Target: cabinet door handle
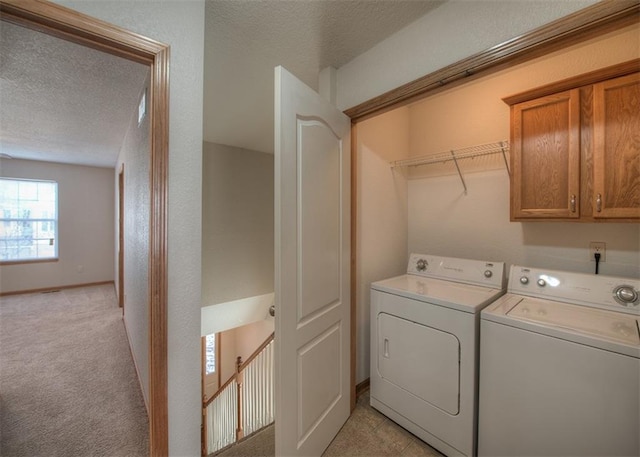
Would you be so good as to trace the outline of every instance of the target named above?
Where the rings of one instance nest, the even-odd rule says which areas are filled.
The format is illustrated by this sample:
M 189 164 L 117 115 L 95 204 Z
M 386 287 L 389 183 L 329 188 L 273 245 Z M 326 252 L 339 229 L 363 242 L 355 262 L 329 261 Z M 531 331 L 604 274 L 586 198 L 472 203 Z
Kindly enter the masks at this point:
M 570 204 L 570 208 L 571 212 L 575 213 L 576 211 L 576 195 L 574 194 L 571 195 Z
M 597 212 L 601 212 L 602 210 L 602 196 L 599 192 L 597 195 L 596 202 L 596 210 Z

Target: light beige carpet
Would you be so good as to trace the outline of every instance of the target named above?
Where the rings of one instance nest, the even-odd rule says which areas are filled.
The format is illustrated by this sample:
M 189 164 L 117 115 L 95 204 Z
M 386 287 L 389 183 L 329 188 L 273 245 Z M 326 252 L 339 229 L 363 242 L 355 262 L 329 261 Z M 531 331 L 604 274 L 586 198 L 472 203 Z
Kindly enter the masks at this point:
M 444 457 L 440 453 L 386 417 L 370 406 L 370 396 L 368 390 L 358 397 L 356 407 L 349 418 L 328 448 L 323 452 L 323 457 Z M 275 457 L 275 427 L 271 425 L 254 435 L 214 455 L 216 457 Z
M 275 457 L 275 433 L 274 429 L 275 425 L 271 424 L 247 438 L 217 453 L 212 454 L 212 456 L 221 457 Z
M 141 392 L 124 329 L 121 310 L 117 307 L 113 284 L 83 288 L 68 289 L 57 292 L 0 297 L 0 453 L 3 457 L 20 456 L 66 456 L 148 456 L 148 422 Z

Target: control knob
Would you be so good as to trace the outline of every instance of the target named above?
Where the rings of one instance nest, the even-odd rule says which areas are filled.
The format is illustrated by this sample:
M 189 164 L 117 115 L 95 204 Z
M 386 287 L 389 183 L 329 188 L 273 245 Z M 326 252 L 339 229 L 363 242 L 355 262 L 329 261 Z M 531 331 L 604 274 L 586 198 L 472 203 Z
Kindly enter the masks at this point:
M 546 285 L 546 281 L 543 279 L 541 278 L 537 280 L 537 282 L 538 286 L 543 287 Z
M 632 286 L 626 285 L 622 285 L 617 287 L 614 291 L 614 298 L 620 303 L 624 305 L 630 304 L 634 304 L 638 299 L 638 293 L 634 290 Z
M 522 276 L 520 279 L 521 284 L 525 285 L 529 283 L 529 278 L 525 276 Z
M 427 260 L 423 259 L 419 259 L 416 264 L 416 266 L 417 270 L 421 272 L 425 271 L 428 265 L 428 264 Z
M 491 270 L 485 270 L 484 272 L 484 276 L 487 278 L 491 278 L 493 274 Z

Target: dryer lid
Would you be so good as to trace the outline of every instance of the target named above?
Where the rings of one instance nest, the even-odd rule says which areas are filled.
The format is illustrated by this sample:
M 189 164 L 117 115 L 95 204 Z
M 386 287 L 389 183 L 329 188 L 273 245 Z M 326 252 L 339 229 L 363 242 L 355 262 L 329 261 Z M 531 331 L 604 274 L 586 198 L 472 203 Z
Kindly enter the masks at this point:
M 504 290 L 496 289 L 468 284 L 464 284 L 443 280 L 412 275 L 404 275 L 377 282 L 371 284 L 372 289 L 394 294 L 436 305 L 458 310 L 469 313 L 477 313 L 485 306 L 503 294 Z

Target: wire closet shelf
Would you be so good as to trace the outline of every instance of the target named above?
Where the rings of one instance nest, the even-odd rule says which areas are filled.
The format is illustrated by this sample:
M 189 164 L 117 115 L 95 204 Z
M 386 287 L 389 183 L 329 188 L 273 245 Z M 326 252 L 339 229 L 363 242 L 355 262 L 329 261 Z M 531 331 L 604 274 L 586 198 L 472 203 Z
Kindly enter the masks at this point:
M 461 159 L 472 158 L 491 154 L 502 153 L 508 169 L 506 154 L 509 150 L 509 142 L 506 140 L 486 144 L 473 146 L 461 149 L 438 153 L 433 155 L 423 156 L 390 162 L 392 168 L 403 167 L 411 167 L 439 163 L 443 163 L 449 161 Z
M 510 176 L 507 154 L 510 146 L 507 140 L 497 142 L 489 143 L 430 155 L 395 161 L 390 163 L 392 168 L 409 167 L 415 167 L 419 166 L 453 161 L 464 188 L 464 193 L 467 194 L 467 187 L 458 163 L 458 160 L 478 157 L 493 154 L 501 153 L 504 161 L 507 172 Z

